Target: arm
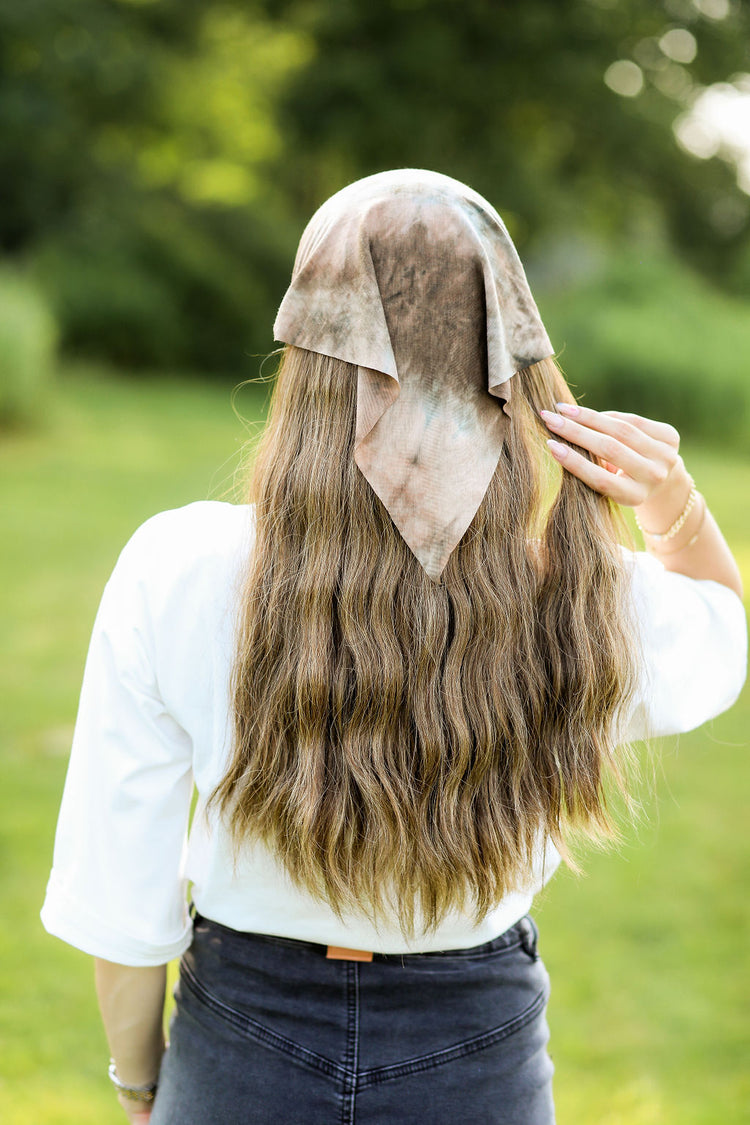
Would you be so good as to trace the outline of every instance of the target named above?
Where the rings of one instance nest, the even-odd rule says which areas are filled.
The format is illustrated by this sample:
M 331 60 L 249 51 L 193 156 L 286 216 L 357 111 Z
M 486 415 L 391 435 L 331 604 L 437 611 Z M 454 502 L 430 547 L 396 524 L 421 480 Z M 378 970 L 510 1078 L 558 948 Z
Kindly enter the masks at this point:
M 700 498 L 683 526 L 670 543 L 663 546 L 658 542 L 646 537 L 647 548 L 663 563 L 665 569 L 698 579 L 711 579 L 729 587 L 742 599 L 743 591 L 739 569 L 729 547 L 704 499 Z M 662 532 L 672 525 L 684 509 L 691 489 L 691 479 L 680 456 L 664 482 L 644 503 L 635 508 L 636 515 L 644 529 Z
M 164 1049 L 163 1014 L 166 983 L 166 966 L 142 967 L 131 967 L 95 958 L 95 980 L 100 1009 L 111 1054 L 115 1061 L 117 1075 L 126 1085 L 143 1086 L 156 1082 Z M 119 1097 L 120 1103 L 133 1125 L 145 1125 L 151 1114 L 150 1104 Z
M 558 414 L 542 411 L 543 421 L 553 433 L 590 452 L 599 459 L 599 463 L 591 462 L 567 445 L 554 441 L 550 443 L 551 453 L 564 468 L 596 490 L 623 505 L 633 507 L 644 530 L 661 534 L 671 527 L 684 510 L 691 490 L 691 481 L 679 452 L 679 434 L 672 426 L 635 415 L 616 412 L 601 412 L 571 404 L 557 404 Z M 661 561 L 666 569 L 697 579 L 709 579 L 730 587 L 741 599 L 743 590 L 739 570 L 733 556 L 704 499 L 700 496 L 680 529 L 668 542 L 646 535 L 647 549 Z

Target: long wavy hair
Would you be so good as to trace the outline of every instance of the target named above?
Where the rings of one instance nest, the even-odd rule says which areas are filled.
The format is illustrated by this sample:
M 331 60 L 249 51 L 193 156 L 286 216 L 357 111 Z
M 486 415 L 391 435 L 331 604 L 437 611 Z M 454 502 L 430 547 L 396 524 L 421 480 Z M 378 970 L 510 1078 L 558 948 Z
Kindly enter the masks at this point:
M 233 673 L 234 751 L 226 774 L 211 798 L 231 825 L 234 841 L 262 840 L 279 856 L 294 883 L 330 905 L 338 915 L 363 911 L 374 921 L 396 917 L 405 935 L 434 930 L 450 911 L 470 911 L 477 922 L 509 891 L 525 884 L 541 841 L 550 837 L 569 861 L 568 828 L 595 836 L 612 831 L 606 802 L 607 776 L 624 777 L 617 748 L 619 719 L 633 686 L 636 662 L 615 513 L 608 501 L 566 472 L 545 486 L 546 432 L 537 411 L 573 398 L 554 360 L 544 360 L 516 374 L 510 424 L 497 469 L 482 504 L 437 584 L 427 577 L 353 460 L 357 368 L 338 360 L 287 345 L 283 354 L 268 421 L 255 464 L 250 498 L 255 504 L 255 542 L 247 570 Z

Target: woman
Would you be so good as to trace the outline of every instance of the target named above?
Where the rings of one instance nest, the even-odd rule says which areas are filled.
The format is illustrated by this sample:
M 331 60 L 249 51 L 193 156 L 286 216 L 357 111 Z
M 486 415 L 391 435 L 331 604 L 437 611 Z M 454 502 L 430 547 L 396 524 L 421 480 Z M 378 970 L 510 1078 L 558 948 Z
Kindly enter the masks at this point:
M 285 347 L 270 417 L 253 477 L 254 507 L 201 502 L 150 519 L 126 545 L 105 592 L 92 638 L 43 920 L 50 931 L 95 956 L 101 1010 L 113 1056 L 109 1074 L 132 1123 L 498 1122 L 537 1125 L 554 1121 L 545 1014 L 548 986 L 528 909 L 566 850 L 570 828 L 593 835 L 608 830 L 603 791 L 608 776 L 623 777 L 627 741 L 692 728 L 731 705 L 744 680 L 745 628 L 737 564 L 680 459 L 676 430 L 663 422 L 576 406 L 559 371 L 512 242 L 492 206 L 467 187 L 435 173 L 406 170 L 366 178 L 332 197 L 310 221 L 274 331 Z M 183 953 L 170 1047 L 165 1055 L 161 1021 L 167 961 Z M 619 547 L 613 502 L 635 508 L 648 550 L 634 554 Z M 185 862 L 181 861 L 194 779 L 199 797 Z M 557 462 L 562 478 L 545 484 L 547 468 Z M 192 881 L 193 919 L 186 912 L 186 881 Z

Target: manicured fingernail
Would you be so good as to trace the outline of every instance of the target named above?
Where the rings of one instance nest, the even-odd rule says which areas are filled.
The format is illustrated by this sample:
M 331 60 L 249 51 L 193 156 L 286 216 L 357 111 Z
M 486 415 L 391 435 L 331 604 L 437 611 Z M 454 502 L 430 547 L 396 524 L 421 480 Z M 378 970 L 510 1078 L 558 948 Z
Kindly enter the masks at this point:
M 547 442 L 551 452 L 557 459 L 563 460 L 567 456 L 569 447 L 562 443 L 549 439 Z
M 580 413 L 579 405 L 567 403 L 556 403 L 556 408 L 561 414 L 573 417 Z
M 564 421 L 559 415 L 549 411 L 544 410 L 540 411 L 541 416 L 548 427 L 555 429 L 561 428 Z

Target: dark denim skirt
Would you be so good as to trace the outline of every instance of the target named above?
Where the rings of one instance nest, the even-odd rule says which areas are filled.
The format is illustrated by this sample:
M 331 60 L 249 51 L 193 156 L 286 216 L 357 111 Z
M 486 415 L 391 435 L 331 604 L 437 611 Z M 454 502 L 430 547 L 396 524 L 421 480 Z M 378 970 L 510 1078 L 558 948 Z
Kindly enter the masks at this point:
M 528 916 L 491 942 L 472 948 L 436 953 L 376 956 L 369 962 L 325 959 L 326 946 L 263 935 L 240 933 L 196 915 L 192 945 L 182 959 L 168 1052 L 164 1057 L 151 1125 L 458 1125 L 551 1125 L 554 1121 L 546 1010 L 549 988 L 548 975 L 538 955 L 536 926 Z

